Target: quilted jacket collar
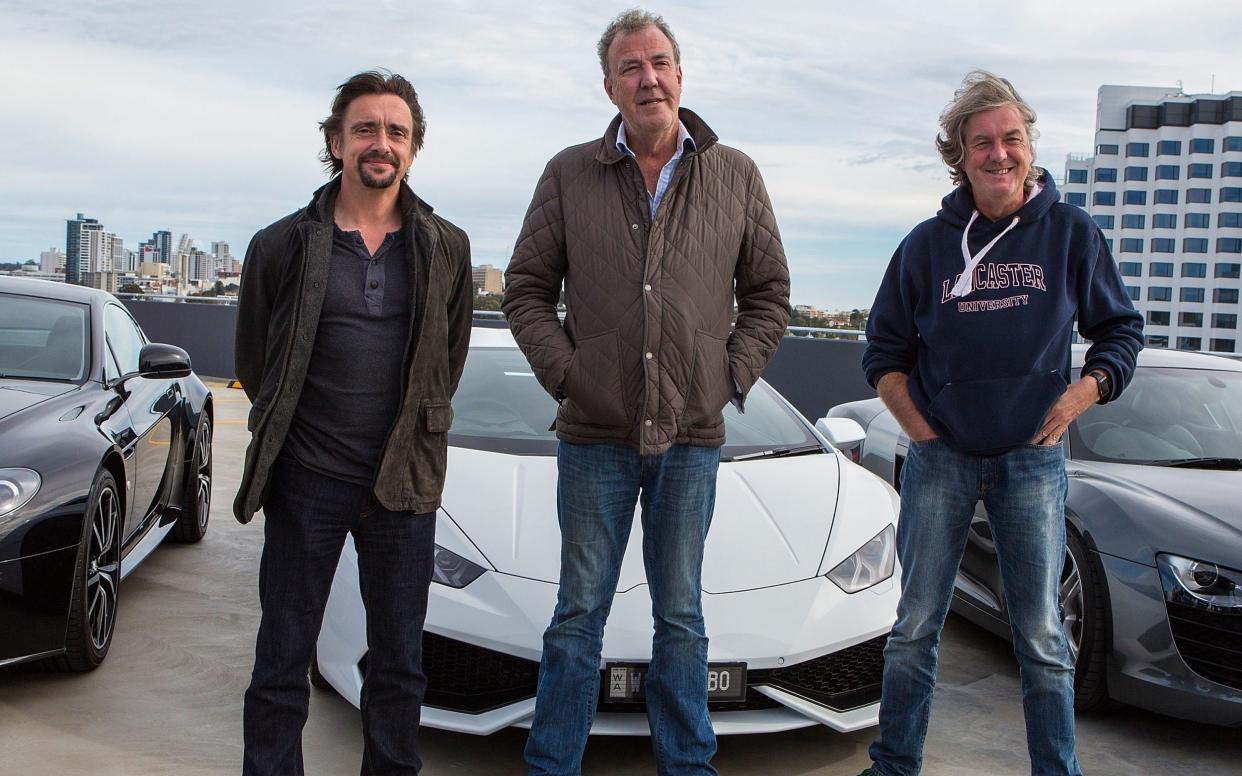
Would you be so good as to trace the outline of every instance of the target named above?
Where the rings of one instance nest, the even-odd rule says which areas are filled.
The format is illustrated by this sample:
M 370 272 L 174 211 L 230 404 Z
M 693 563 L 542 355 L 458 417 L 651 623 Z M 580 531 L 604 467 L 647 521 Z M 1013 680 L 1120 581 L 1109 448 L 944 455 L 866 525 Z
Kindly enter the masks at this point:
M 687 129 L 697 149 L 688 153 L 687 157 L 702 153 L 718 141 L 717 135 L 698 115 L 686 108 L 679 108 L 679 118 Z M 622 119 L 619 112 L 610 123 L 601 141 L 601 146 L 595 157 L 596 161 L 605 164 L 613 164 L 621 161 L 627 157 L 617 147 L 617 135 Z

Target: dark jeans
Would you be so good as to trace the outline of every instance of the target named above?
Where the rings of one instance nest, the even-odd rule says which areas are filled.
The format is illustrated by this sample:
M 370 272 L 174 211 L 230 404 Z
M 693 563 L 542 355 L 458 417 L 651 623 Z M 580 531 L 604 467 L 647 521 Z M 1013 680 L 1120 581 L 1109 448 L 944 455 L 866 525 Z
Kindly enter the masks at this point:
M 434 516 L 388 511 L 378 504 L 368 487 L 347 483 L 306 469 L 285 455 L 276 462 L 264 516 L 265 541 L 259 575 L 259 594 L 262 612 L 251 684 L 245 695 L 243 776 L 302 775 L 301 733 L 309 712 L 308 670 L 338 560 L 347 534 L 352 534 L 357 548 L 360 588 L 367 615 L 368 663 L 360 698 L 364 733 L 363 776 L 417 774 L 421 767 L 417 737 L 426 679 L 421 669 L 421 640 L 434 558 Z

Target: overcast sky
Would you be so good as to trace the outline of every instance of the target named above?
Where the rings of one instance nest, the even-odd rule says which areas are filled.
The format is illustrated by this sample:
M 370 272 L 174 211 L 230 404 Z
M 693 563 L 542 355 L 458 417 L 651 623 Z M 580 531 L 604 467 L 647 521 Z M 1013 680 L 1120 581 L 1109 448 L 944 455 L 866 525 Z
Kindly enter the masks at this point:
M 303 205 L 325 178 L 316 157 L 322 141 L 317 129 L 337 85 L 352 73 L 381 65 L 404 75 L 417 86 L 428 121 L 426 145 L 412 167 L 411 184 L 437 211 L 470 232 L 475 263 L 505 266 L 537 177 L 549 157 L 563 147 L 599 136 L 615 111 L 604 94 L 594 44 L 609 19 L 629 5 L 592 2 L 248 2 L 0 0 L 0 135 L 7 158 L 0 176 L 0 260 L 35 258 L 48 247 L 64 248 L 65 220 L 78 212 L 97 218 L 132 248 L 158 228 L 191 235 L 201 247 L 226 239 L 239 259 L 255 230 Z M 1242 90 L 1242 2 L 1016 2 L 807 2 L 673 1 L 646 6 L 664 15 L 680 40 L 684 78 L 682 104 L 702 115 L 722 140 L 755 158 L 768 184 L 790 261 L 795 303 L 831 308 L 868 307 L 896 242 L 916 223 L 932 215 L 951 184 L 932 146 L 938 115 L 966 71 L 979 66 L 1010 78 L 1039 113 L 1038 161 L 1062 177 L 1066 153 L 1092 150 L 1097 88 L 1104 83 L 1185 87 L 1187 93 Z

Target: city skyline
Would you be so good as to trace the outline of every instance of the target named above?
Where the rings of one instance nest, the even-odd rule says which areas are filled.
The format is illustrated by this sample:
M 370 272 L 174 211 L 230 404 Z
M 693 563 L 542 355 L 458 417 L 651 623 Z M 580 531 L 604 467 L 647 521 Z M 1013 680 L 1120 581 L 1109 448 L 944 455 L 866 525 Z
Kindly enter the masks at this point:
M 471 233 L 475 265 L 505 266 L 536 179 L 548 157 L 567 145 L 597 137 L 615 111 L 604 96 L 593 44 L 615 7 L 553 1 L 521 12 L 503 3 L 461 2 L 435 9 L 360 5 L 356 14 L 303 5 L 129 3 L 124 5 L 12 2 L 0 11 L 0 67 L 18 73 L 8 103 L 15 155 L 0 183 L 0 261 L 26 261 L 63 240 L 65 220 L 81 211 L 104 222 L 131 246 L 154 228 L 205 235 L 231 244 L 239 259 L 254 230 L 304 204 L 325 179 L 315 158 L 322 142 L 317 129 L 337 84 L 356 71 L 383 65 L 412 78 L 428 115 L 427 145 L 412 168 L 411 183 L 436 209 Z M 665 16 L 680 39 L 685 75 L 683 105 L 701 114 L 724 141 L 753 156 L 765 176 L 789 254 L 795 302 L 830 309 L 868 308 L 892 250 L 913 224 L 932 216 L 951 183 L 932 146 L 937 115 L 968 68 L 985 67 L 1011 79 L 1040 114 L 1037 162 L 1061 180 L 1067 154 L 1092 149 L 1097 89 L 1103 84 L 1172 85 L 1180 81 L 1188 94 L 1242 89 L 1242 55 L 1235 43 L 1242 7 L 1190 2 L 1169 18 L 1167 5 L 1154 3 L 1047 4 L 1004 11 L 980 3 L 872 4 L 864 8 L 774 2 L 757 15 L 753 4 L 725 1 L 704 15 L 700 3 L 674 2 L 649 5 Z M 19 119 L 59 115 L 72 105 L 70 120 Z M 369 24 L 382 18 L 379 37 Z

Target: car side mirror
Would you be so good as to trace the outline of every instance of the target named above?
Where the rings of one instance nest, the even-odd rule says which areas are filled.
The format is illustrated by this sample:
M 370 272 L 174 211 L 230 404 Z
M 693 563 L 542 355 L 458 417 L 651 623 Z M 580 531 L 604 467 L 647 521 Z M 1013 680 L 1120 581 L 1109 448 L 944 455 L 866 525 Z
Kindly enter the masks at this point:
M 145 378 L 178 378 L 187 376 L 191 374 L 191 368 L 190 357 L 186 351 L 173 345 L 158 343 L 152 343 L 144 346 L 141 350 L 139 356 L 139 375 Z
M 860 448 L 865 438 L 865 431 L 858 422 L 850 418 L 832 417 L 823 417 L 816 422 L 815 427 L 833 446 L 844 452 L 851 453 L 851 457 L 857 460 L 857 455 L 852 452 Z

